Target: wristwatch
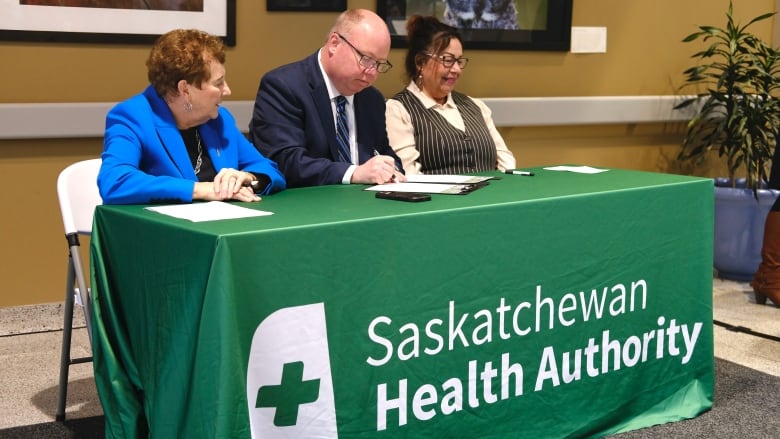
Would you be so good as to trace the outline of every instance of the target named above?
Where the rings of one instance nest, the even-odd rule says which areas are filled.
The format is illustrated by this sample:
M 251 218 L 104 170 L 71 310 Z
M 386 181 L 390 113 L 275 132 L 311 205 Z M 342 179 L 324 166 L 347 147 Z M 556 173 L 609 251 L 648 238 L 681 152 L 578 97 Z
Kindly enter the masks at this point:
M 270 178 L 266 175 L 261 173 L 259 177 L 251 173 L 248 173 L 253 177 L 251 182 L 249 185 L 252 189 L 255 194 L 264 192 L 266 188 L 270 182 Z

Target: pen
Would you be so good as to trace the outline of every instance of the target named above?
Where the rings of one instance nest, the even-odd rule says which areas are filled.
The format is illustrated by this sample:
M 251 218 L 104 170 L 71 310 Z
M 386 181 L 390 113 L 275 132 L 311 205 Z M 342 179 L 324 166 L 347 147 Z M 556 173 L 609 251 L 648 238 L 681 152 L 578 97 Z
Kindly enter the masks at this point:
M 381 155 L 375 148 L 373 151 L 373 155 L 375 156 L 379 156 Z M 398 182 L 397 178 L 395 174 L 393 174 L 392 179 L 393 182 Z M 394 164 L 394 168 L 396 172 L 400 172 L 400 171 L 395 163 Z
M 534 173 L 526 171 L 514 170 L 507 170 L 506 169 L 505 174 L 519 175 L 526 176 L 534 176 Z

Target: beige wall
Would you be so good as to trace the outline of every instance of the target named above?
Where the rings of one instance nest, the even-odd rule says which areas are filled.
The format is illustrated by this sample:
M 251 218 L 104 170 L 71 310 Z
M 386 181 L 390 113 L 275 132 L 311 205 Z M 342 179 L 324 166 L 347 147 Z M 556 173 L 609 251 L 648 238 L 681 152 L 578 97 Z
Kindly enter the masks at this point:
M 679 41 L 699 24 L 722 24 L 728 0 L 697 1 L 693 0 L 578 0 L 574 4 L 573 26 L 605 26 L 609 29 L 607 54 L 576 54 L 553 52 L 469 51 L 470 64 L 459 84 L 460 91 L 479 97 L 613 96 L 618 95 L 672 95 L 680 81 L 694 48 Z M 91 139 L 0 140 L 0 175 L 4 207 L 0 219 L 3 250 L 0 259 L 3 286 L 0 295 L 0 307 L 62 301 L 67 252 L 54 187 L 59 170 L 74 161 L 99 155 L 102 148 L 101 139 Z M 148 46 L 83 44 L 27 43 L 0 41 L 0 103 L 55 102 L 116 102 L 136 93 L 146 85 L 144 63 Z M 679 124 L 651 124 L 553 127 L 522 127 L 501 129 L 521 166 L 567 163 L 667 172 L 679 172 L 673 161 L 684 128 Z M 320 45 L 336 13 L 267 13 L 264 0 L 237 0 L 237 45 L 228 53 L 228 80 L 235 100 L 253 100 L 260 76 L 270 68 L 309 55 Z M 736 15 L 743 21 L 775 8 L 775 0 L 735 0 Z M 402 88 L 401 68 L 395 68 L 376 83 L 386 96 Z M 374 8 L 374 0 L 349 0 L 348 6 Z M 770 39 L 772 22 L 754 28 L 758 34 Z M 402 64 L 403 50 L 394 49 L 390 60 L 398 67 Z

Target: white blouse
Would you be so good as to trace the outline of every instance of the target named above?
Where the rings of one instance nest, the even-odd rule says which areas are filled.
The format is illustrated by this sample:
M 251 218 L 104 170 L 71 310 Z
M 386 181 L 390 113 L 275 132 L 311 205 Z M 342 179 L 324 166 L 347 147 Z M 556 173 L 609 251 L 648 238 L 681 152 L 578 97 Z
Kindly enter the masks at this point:
M 386 121 L 389 143 L 401 160 L 406 174 L 420 174 L 421 164 L 417 161 L 420 155 L 415 143 L 414 130 L 410 115 L 402 103 L 392 98 L 387 100 L 386 107 Z M 497 169 L 502 171 L 516 168 L 516 162 L 512 153 L 507 147 L 502 137 L 496 128 L 492 118 L 492 111 L 481 100 L 469 97 L 480 109 L 489 132 L 495 144 L 497 153 Z M 424 94 L 415 83 L 411 82 L 407 88 L 426 108 L 432 108 L 441 115 L 454 127 L 465 132 L 465 127 L 462 117 L 450 95 L 444 105 L 439 104 L 433 99 Z

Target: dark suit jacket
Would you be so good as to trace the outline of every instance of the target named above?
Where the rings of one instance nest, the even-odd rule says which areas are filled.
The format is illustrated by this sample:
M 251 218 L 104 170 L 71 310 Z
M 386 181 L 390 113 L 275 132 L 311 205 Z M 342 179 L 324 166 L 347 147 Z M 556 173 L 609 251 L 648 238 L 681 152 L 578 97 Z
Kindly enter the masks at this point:
M 267 73 L 261 80 L 249 129 L 252 142 L 267 157 L 275 161 L 286 178 L 289 187 L 294 187 L 339 184 L 350 164 L 337 160 L 338 154 L 334 117 L 325 82 L 318 64 L 318 51 L 304 59 L 275 69 Z M 373 156 L 374 150 L 395 158 L 398 169 L 402 169 L 402 165 L 389 144 L 385 122 L 385 99 L 375 87 L 368 87 L 354 96 L 355 123 L 357 128 L 358 162 L 362 164 Z
M 104 204 L 146 204 L 158 202 L 191 202 L 194 183 L 198 181 L 183 140 L 168 106 L 150 85 L 142 93 L 116 105 L 107 115 L 101 168 L 98 177 L 98 185 Z M 221 107 L 217 118 L 209 121 L 198 128 L 216 171 L 226 167 L 269 176 L 270 182 L 263 194 L 271 193 L 285 189 L 285 181 L 274 162 L 262 156 L 249 142 L 237 127 L 234 119 L 227 109 Z

